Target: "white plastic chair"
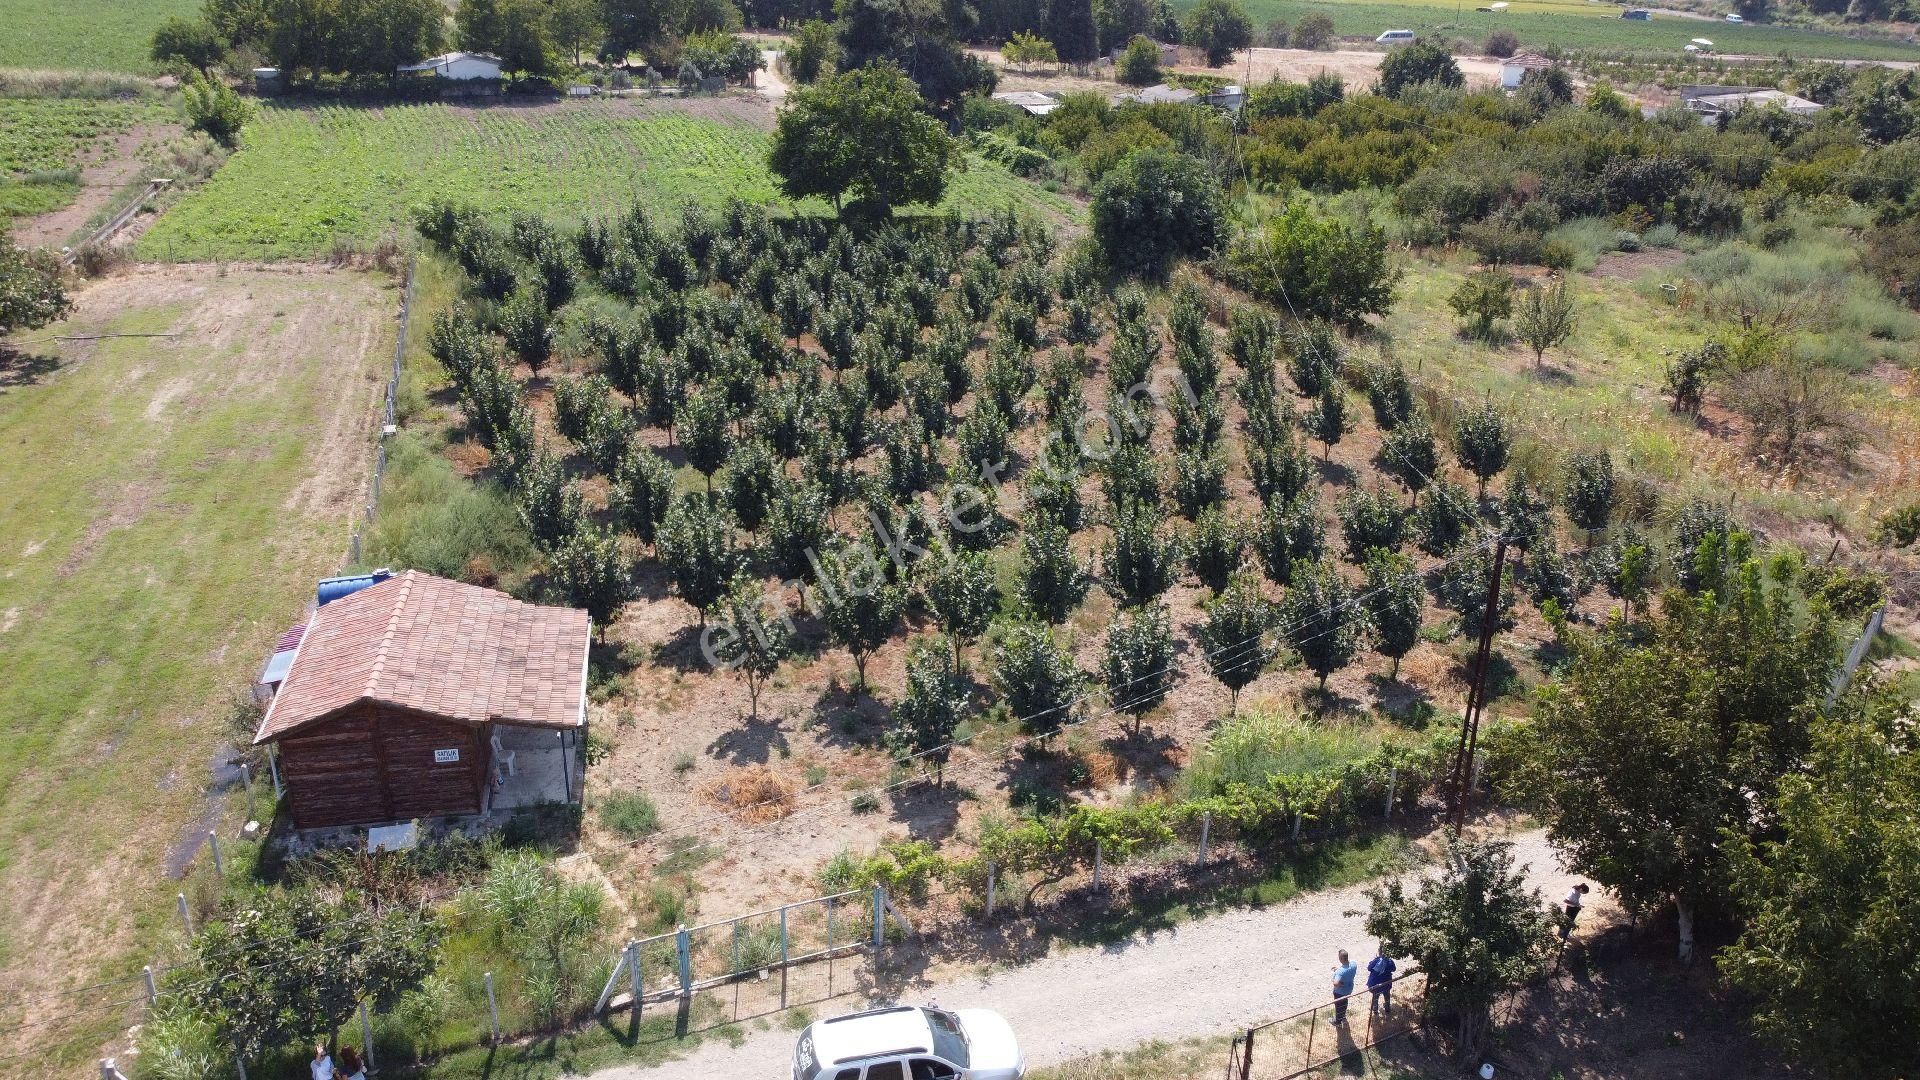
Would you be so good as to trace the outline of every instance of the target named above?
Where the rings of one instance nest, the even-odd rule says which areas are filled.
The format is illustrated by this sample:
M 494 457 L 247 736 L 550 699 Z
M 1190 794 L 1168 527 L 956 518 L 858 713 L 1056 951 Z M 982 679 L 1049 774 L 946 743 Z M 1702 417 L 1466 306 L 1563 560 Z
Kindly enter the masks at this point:
M 490 740 L 493 753 L 496 777 L 498 781 L 501 765 L 504 761 L 506 773 L 509 777 L 515 775 L 515 759 L 517 751 L 504 750 L 497 732 L 491 735 Z

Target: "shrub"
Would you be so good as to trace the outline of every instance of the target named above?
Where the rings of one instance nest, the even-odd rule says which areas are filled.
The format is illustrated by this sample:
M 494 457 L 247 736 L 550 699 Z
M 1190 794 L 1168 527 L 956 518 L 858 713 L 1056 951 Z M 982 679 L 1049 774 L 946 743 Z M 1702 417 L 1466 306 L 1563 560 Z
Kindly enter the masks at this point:
M 1445 46 L 1429 38 L 1392 49 L 1380 63 L 1378 90 L 1384 96 L 1395 97 L 1412 87 L 1433 84 L 1449 88 L 1464 86 L 1464 76 Z
M 1519 51 L 1519 43 L 1517 37 L 1510 30 L 1498 29 L 1488 35 L 1484 43 L 1483 52 L 1490 57 L 1504 59 L 1512 56 Z
M 253 117 L 254 107 L 223 82 L 196 72 L 190 73 L 182 88 L 183 104 L 192 130 L 203 132 L 227 149 L 236 146 L 242 127 Z
M 1224 199 L 1218 182 L 1198 159 L 1166 149 L 1147 148 L 1130 154 L 1096 184 L 1092 194 L 1091 218 L 1094 238 L 1104 259 L 1119 272 L 1162 278 L 1175 257 L 1200 258 L 1212 253 L 1224 237 L 1226 228 Z
M 598 809 L 602 825 L 627 840 L 634 840 L 653 833 L 659 829 L 658 811 L 651 799 L 641 792 L 614 792 L 604 797 L 600 802 Z
M 1390 306 L 1400 274 L 1387 257 L 1385 232 L 1368 221 L 1354 226 L 1331 216 L 1315 213 L 1306 198 L 1295 198 L 1282 213 L 1269 220 L 1264 238 L 1245 237 L 1234 244 L 1226 259 L 1226 274 L 1231 282 L 1272 305 L 1287 305 L 1304 316 L 1313 315 L 1347 325 L 1357 325 L 1367 314 L 1384 314 Z
M 1292 44 L 1294 48 L 1306 50 L 1317 50 L 1325 48 L 1335 40 L 1334 25 L 1329 16 L 1317 11 L 1302 16 L 1295 24 L 1292 31 Z
M 1124 84 L 1132 86 L 1147 86 L 1160 82 L 1159 49 L 1155 43 L 1143 35 L 1136 35 L 1129 42 L 1116 62 L 1116 78 Z

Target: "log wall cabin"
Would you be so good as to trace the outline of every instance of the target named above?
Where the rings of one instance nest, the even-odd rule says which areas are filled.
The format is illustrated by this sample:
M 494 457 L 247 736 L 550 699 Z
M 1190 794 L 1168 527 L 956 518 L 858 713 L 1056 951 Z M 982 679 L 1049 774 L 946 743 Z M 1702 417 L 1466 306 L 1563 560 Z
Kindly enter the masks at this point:
M 497 729 L 504 726 L 579 731 L 585 725 L 585 683 L 590 624 L 584 611 L 526 604 L 494 591 L 409 571 L 318 607 L 253 741 L 275 745 L 291 818 L 302 829 L 479 813 L 487 807 Z

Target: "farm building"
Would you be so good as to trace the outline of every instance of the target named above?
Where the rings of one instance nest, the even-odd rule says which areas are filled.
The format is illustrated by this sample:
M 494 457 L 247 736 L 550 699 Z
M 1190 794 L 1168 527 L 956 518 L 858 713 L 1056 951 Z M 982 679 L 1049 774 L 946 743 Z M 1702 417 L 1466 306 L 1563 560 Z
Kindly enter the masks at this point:
M 1508 90 L 1517 89 L 1527 72 L 1547 69 L 1553 67 L 1553 61 L 1539 54 L 1522 52 L 1503 60 L 1501 64 L 1501 88 Z
M 577 751 L 585 732 L 585 690 L 590 624 L 585 611 L 527 604 L 492 590 L 411 571 L 373 581 L 336 599 L 326 595 L 305 627 L 253 742 L 267 744 L 294 823 L 304 829 L 469 814 L 543 802 L 575 801 L 580 793 Z
M 1021 109 L 1031 115 L 1044 116 L 1058 107 L 1059 103 L 1056 97 L 1041 92 L 1031 91 L 994 92 L 992 99 Z
M 1822 110 L 1823 105 L 1773 88 L 1722 86 L 1686 86 L 1681 88 L 1682 100 L 1686 109 L 1700 115 L 1703 123 L 1716 123 L 1722 115 L 1733 115 L 1748 107 L 1773 105 L 1792 115 L 1810 117 Z
M 403 74 L 431 73 L 438 78 L 457 81 L 474 80 L 498 80 L 502 78 L 502 60 L 485 53 L 451 52 L 423 60 L 417 63 L 399 67 L 398 71 Z

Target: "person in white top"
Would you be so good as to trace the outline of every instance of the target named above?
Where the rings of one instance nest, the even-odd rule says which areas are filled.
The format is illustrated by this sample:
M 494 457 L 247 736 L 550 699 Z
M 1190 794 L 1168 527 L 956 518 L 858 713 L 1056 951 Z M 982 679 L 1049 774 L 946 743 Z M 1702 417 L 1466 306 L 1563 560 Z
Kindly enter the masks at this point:
M 1584 898 L 1589 891 L 1589 886 L 1583 882 L 1573 886 L 1564 902 L 1565 914 L 1561 929 L 1560 937 L 1562 941 L 1568 940 L 1572 929 L 1583 906 Z
M 316 1044 L 314 1058 L 310 1065 L 312 1080 L 333 1080 L 335 1073 L 334 1063 L 324 1044 Z

